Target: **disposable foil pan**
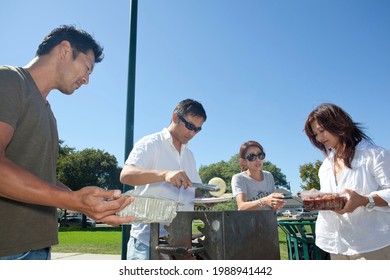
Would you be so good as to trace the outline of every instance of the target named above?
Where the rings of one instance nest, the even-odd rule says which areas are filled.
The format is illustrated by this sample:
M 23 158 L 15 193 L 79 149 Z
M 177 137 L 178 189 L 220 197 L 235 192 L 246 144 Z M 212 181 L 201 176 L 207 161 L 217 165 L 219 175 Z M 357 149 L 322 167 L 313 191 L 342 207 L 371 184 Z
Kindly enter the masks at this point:
M 116 214 L 121 217 L 130 216 L 135 216 L 135 220 L 130 223 L 171 223 L 176 216 L 177 207 L 182 203 L 170 199 L 155 197 L 141 196 L 133 195 L 131 191 L 122 195 L 131 196 L 134 198 L 133 202 Z

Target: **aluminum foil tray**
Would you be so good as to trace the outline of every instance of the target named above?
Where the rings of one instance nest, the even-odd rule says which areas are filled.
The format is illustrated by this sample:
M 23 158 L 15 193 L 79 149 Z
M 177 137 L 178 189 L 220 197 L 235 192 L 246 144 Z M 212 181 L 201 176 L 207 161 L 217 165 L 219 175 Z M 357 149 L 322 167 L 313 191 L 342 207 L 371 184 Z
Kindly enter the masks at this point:
M 123 194 L 123 195 L 135 197 L 134 198 L 133 202 L 121 211 L 116 214 L 121 217 L 130 216 L 135 216 L 136 219 L 128 224 L 139 223 L 171 223 L 176 216 L 176 212 L 177 208 L 181 203 L 180 202 L 168 199 L 155 197 L 149 197 L 133 195 L 131 191 L 130 191 Z

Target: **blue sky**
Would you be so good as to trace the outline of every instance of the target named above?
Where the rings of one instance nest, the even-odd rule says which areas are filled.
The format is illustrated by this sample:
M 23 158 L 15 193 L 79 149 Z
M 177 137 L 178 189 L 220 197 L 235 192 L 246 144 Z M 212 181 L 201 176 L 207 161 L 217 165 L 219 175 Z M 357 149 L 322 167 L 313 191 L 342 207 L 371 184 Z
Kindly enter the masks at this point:
M 278 0 L 168 0 L 162 1 L 140 0 L 138 15 L 137 73 L 136 83 L 134 137 L 135 141 L 144 135 L 158 131 L 169 125 L 173 108 L 182 99 L 193 98 L 201 102 L 207 111 L 208 119 L 202 131 L 191 141 L 190 146 L 195 154 L 198 166 L 229 160 L 238 151 L 241 144 L 248 140 L 257 140 L 264 146 L 269 160 L 281 169 L 295 192 L 300 189 L 299 166 L 322 158 L 321 153 L 312 147 L 303 131 L 304 122 L 310 111 L 323 102 L 336 103 L 348 111 L 356 122 L 361 122 L 376 143 L 388 149 L 390 136 L 388 109 L 390 102 L 390 1 L 328 0 Z M 68 97 L 54 90 L 48 97 L 57 119 L 60 137 L 69 146 L 81 150 L 85 148 L 102 149 L 116 156 L 121 166 L 125 159 L 125 139 L 129 36 L 130 1 L 85 1 L 14 0 L 0 3 L 1 45 L 0 64 L 24 66 L 33 58 L 38 44 L 50 30 L 62 24 L 73 24 L 92 33 L 105 48 L 105 60 L 97 65 L 88 85 Z

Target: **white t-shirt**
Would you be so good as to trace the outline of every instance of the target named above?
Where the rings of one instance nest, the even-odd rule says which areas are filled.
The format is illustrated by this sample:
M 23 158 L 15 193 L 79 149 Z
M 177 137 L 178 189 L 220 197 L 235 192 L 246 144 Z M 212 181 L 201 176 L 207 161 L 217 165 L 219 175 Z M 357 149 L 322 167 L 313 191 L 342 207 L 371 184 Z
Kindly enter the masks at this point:
M 201 183 L 201 179 L 196 168 L 196 163 L 193 155 L 187 145 L 182 145 L 180 153 L 174 148 L 172 137 L 168 129 L 164 128 L 161 132 L 146 136 L 139 140 L 134 146 L 125 164 L 127 165 L 131 164 L 143 169 L 152 170 L 184 170 L 191 181 Z M 177 210 L 181 211 L 194 211 L 194 206 L 195 188 L 178 188 L 165 182 L 157 182 L 157 183 L 135 186 L 134 192 L 138 195 L 160 197 L 174 200 L 182 203 Z M 143 243 L 148 245 L 150 240 L 150 226 L 147 224 L 133 224 L 130 235 L 135 238 L 139 239 Z M 168 235 L 162 224 L 160 224 L 160 236 Z
M 260 181 L 255 180 L 248 175 L 245 171 L 237 174 L 233 175 L 231 184 L 232 188 L 233 195 L 236 196 L 239 194 L 244 193 L 246 197 L 246 201 L 253 201 L 269 195 L 275 191 L 275 186 L 274 179 L 273 175 L 269 172 L 263 170 L 264 180 Z M 272 209 L 268 206 L 261 209 L 266 210 Z
M 380 249 L 390 245 L 390 207 L 375 207 L 373 211 L 369 212 L 363 207 L 358 207 L 354 212 L 341 215 L 331 211 L 319 211 L 319 215 L 316 223 L 316 242 L 317 246 L 328 252 L 336 254 L 353 255 L 359 253 L 364 253 Z M 354 157 L 352 161 L 352 169 L 346 168 L 343 171 L 337 185 L 333 170 L 334 156 L 332 152 L 324 161 L 319 170 L 319 175 L 322 192 L 340 192 L 346 188 L 351 189 L 362 195 L 377 194 L 390 204 L 390 151 L 374 145 L 365 140 L 357 145 Z

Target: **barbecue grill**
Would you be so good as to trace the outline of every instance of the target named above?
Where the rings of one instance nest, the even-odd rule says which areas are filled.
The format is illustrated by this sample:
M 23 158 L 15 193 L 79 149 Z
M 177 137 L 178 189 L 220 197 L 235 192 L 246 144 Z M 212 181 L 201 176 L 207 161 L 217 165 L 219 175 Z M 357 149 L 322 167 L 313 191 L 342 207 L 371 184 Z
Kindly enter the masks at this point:
M 264 210 L 260 211 L 188 211 L 178 212 L 170 225 L 166 227 L 169 234 L 166 238 L 159 238 L 159 223 L 151 223 L 150 250 L 150 259 L 154 260 L 163 259 L 184 259 L 209 260 L 280 260 L 280 255 L 278 233 L 278 225 L 275 211 L 271 210 Z M 200 220 L 204 226 L 199 228 L 200 234 L 192 234 L 192 222 Z

